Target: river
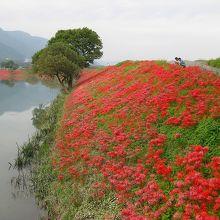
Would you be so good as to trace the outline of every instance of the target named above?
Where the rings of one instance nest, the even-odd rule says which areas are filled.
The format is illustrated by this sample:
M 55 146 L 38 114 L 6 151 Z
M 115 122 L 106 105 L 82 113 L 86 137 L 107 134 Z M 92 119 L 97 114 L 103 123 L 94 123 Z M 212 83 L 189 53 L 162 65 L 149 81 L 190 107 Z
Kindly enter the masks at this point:
M 17 176 L 17 171 L 12 169 L 9 170 L 9 162 L 12 162 L 16 158 L 17 152 L 17 146 L 20 145 L 30 137 L 35 130 L 32 124 L 32 110 L 40 104 L 46 105 L 54 99 L 59 92 L 57 88 L 51 88 L 39 82 L 29 83 L 25 81 L 4 81 L 0 80 L 0 220 L 36 220 L 41 219 L 43 212 L 37 205 L 33 195 L 32 195 L 25 189 L 16 189 L 11 182 L 13 178 Z

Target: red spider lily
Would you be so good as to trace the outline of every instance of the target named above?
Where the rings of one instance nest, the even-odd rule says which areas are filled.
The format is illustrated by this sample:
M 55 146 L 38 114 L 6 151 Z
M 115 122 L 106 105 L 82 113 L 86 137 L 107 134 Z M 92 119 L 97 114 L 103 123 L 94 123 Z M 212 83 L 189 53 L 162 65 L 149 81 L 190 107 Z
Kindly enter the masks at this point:
M 114 191 L 118 201 L 122 206 L 121 215 L 123 219 L 160 219 L 168 210 L 172 210 L 172 219 L 217 219 L 220 205 L 219 193 L 220 179 L 220 158 L 214 154 L 208 162 L 206 157 L 210 148 L 197 145 L 191 146 L 176 146 L 177 141 L 180 145 L 185 132 L 167 134 L 160 130 L 162 125 L 179 129 L 191 129 L 200 121 L 210 117 L 218 119 L 220 115 L 220 81 L 218 77 L 197 67 L 190 67 L 183 69 L 175 65 L 167 64 L 166 68 L 162 67 L 151 61 L 133 62 L 129 61 L 118 67 L 110 66 L 100 70 L 86 70 L 82 75 L 76 87 L 69 97 L 65 104 L 65 112 L 62 125 L 57 134 L 57 142 L 55 150 L 56 156 L 53 160 L 53 166 L 59 171 L 62 178 L 69 176 L 75 179 L 88 175 L 92 172 L 101 176 L 100 182 L 93 184 L 94 196 L 101 198 L 106 193 L 106 189 Z M 169 150 L 179 151 L 176 158 L 169 158 Z M 205 169 L 208 173 L 207 177 L 204 173 Z M 133 69 L 128 70 L 131 65 Z M 173 141 L 173 146 L 169 143 Z

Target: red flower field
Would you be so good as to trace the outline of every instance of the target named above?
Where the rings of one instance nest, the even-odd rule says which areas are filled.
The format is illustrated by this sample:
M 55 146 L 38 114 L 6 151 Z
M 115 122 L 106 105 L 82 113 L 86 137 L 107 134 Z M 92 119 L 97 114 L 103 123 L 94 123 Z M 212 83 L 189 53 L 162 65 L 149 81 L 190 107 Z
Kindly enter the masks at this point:
M 57 134 L 57 140 L 55 150 L 56 154 L 53 158 L 53 166 L 59 173 L 58 178 L 61 182 L 71 178 L 83 183 L 87 176 L 97 174 L 100 181 L 93 183 L 93 196 L 100 199 L 110 192 L 114 191 L 120 210 L 121 219 L 137 220 L 154 219 L 178 219 L 215 220 L 219 219 L 220 205 L 220 78 L 214 74 L 198 67 L 192 67 L 182 68 L 175 65 L 150 61 L 132 62 L 128 61 L 117 65 L 100 69 L 84 71 L 78 83 L 65 103 L 65 110 L 61 126 Z
M 5 70 L 0 69 L 0 80 L 12 80 L 10 79 L 17 80 L 23 80 L 23 72 L 21 70 L 17 70 L 13 71 Z

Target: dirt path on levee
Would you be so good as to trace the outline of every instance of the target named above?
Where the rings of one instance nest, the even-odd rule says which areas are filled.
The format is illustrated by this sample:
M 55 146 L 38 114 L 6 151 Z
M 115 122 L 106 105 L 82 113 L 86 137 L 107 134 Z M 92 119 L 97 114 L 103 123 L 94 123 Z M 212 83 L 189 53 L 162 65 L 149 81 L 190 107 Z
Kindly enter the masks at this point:
M 218 75 L 220 76 L 220 68 L 211 67 L 207 65 L 206 64 L 204 61 L 185 61 L 187 67 L 188 66 L 200 66 L 202 68 L 212 71 Z

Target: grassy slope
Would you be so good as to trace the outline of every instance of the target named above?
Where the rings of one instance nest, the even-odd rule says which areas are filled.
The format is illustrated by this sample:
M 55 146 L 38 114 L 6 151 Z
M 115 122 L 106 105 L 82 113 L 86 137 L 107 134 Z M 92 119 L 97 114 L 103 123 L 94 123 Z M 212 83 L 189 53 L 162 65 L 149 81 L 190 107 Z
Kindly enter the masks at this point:
M 56 147 L 53 152 L 53 165 L 54 169 L 49 172 L 56 174 L 59 181 L 48 182 L 50 190 L 45 199 L 53 215 L 63 219 L 174 219 L 188 219 L 196 217 L 198 219 L 218 219 L 219 199 L 220 132 L 220 95 L 220 79 L 213 74 L 195 67 L 182 68 L 162 62 L 158 64 L 153 62 L 133 62 L 129 61 L 118 65 L 97 70 L 85 71 L 65 104 L 65 112 L 60 129 L 57 134 Z
M 217 59 L 212 59 L 208 61 L 208 65 L 213 67 L 220 68 L 220 58 L 215 58 Z

